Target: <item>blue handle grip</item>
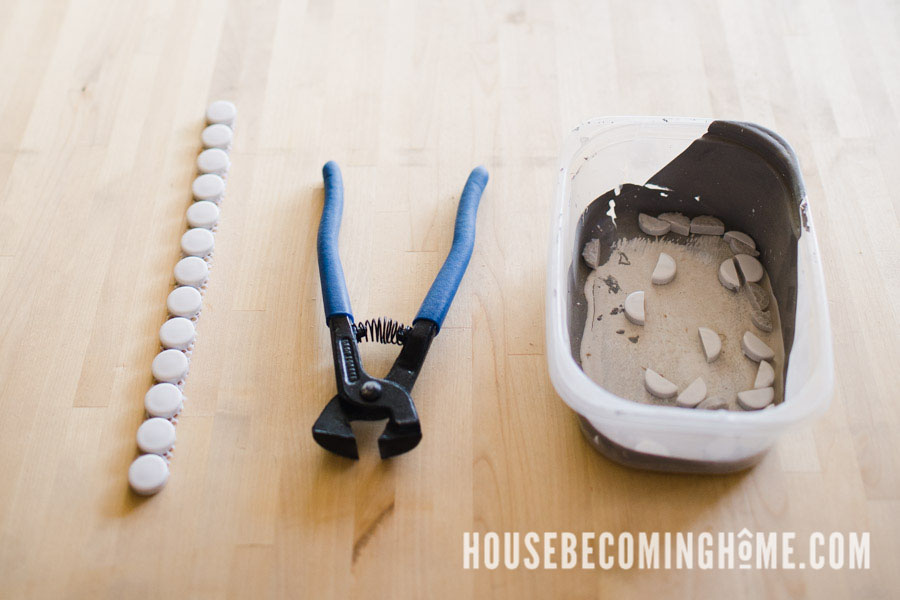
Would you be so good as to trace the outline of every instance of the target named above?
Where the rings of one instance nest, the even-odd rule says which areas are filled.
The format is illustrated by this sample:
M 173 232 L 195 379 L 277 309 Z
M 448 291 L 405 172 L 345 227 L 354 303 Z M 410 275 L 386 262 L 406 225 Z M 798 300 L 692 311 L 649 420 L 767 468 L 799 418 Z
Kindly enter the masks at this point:
M 489 178 L 488 172 L 482 165 L 472 171 L 467 180 L 459 201 L 451 249 L 421 306 L 414 320 L 431 320 L 440 329 L 470 260 L 474 247 L 477 211 L 480 200 Z
M 339 315 L 347 315 L 353 320 L 351 307 L 339 253 L 338 240 L 343 208 L 343 184 L 340 168 L 334 161 L 330 161 L 323 166 L 324 193 L 324 201 L 317 239 L 318 263 L 326 320 Z

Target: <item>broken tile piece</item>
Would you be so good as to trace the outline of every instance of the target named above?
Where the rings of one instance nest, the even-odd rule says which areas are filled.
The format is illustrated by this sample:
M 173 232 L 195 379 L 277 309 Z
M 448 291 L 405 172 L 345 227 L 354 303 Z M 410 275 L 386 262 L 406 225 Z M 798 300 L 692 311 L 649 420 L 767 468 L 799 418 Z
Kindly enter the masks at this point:
M 600 239 L 593 239 L 585 244 L 582 254 L 582 256 L 586 264 L 593 269 L 596 269 L 599 265 L 600 250 L 599 249 Z
M 677 391 L 677 386 L 660 375 L 648 367 L 644 374 L 644 385 L 648 392 L 654 396 L 663 399 L 670 398 L 676 395 Z
M 670 224 L 670 231 L 677 234 L 685 236 L 690 234 L 691 219 L 680 213 L 676 212 L 671 212 L 667 213 L 662 213 L 657 218 Z
M 774 389 L 769 387 L 738 392 L 737 397 L 738 404 L 745 410 L 759 410 L 764 408 L 771 404 L 774 399 Z
M 692 408 L 698 405 L 701 401 L 705 399 L 707 392 L 706 384 L 702 378 L 698 377 L 676 397 L 676 404 L 681 407 Z
M 722 346 L 720 336 L 714 331 L 704 327 L 699 327 L 698 330 L 707 363 L 710 363 L 716 360 L 720 355 Z
M 756 244 L 752 237 L 742 232 L 733 230 L 727 232 L 723 234 L 723 239 L 726 243 L 730 243 L 732 241 L 736 241 L 743 245 L 753 250 L 756 250 Z
M 722 221 L 714 217 L 706 215 L 702 215 L 692 219 L 690 229 L 691 234 L 710 235 L 715 235 L 720 236 L 724 234 L 724 225 Z
M 718 277 L 721 284 L 727 289 L 734 291 L 738 290 L 740 287 L 740 280 L 733 259 L 727 259 L 721 263 L 718 272 Z
M 643 326 L 645 322 L 644 291 L 636 291 L 627 296 L 624 303 L 624 309 L 626 317 L 634 324 Z
M 730 248 L 735 255 L 740 254 L 744 254 L 755 257 L 759 256 L 759 252 L 751 247 L 746 245 L 736 239 L 732 239 L 727 242 Z
M 743 353 L 749 358 L 757 362 L 764 360 L 771 360 L 774 356 L 774 351 L 758 337 L 750 331 L 746 331 L 741 342 Z
M 755 258 L 746 254 L 737 254 L 734 258 L 738 269 L 746 282 L 756 283 L 763 279 L 764 271 L 762 264 Z
M 670 229 L 670 224 L 644 213 L 640 213 L 638 217 L 638 223 L 641 230 L 648 235 L 655 236 L 661 236 L 666 234 Z
M 717 410 L 727 410 L 728 404 L 724 399 L 717 397 L 708 397 L 697 405 L 696 409 Z
M 670 283 L 675 278 L 676 272 L 676 264 L 674 259 L 668 254 L 661 252 L 656 265 L 651 276 L 651 283 L 658 285 L 662 285 Z
M 771 314 L 769 311 L 753 310 L 751 313 L 751 322 L 760 330 L 768 333 L 773 331 L 773 324 Z
M 760 362 L 756 377 L 753 385 L 754 389 L 758 389 L 772 386 L 774 382 L 775 376 L 774 368 L 772 366 L 768 361 L 762 360 Z
M 770 296 L 767 290 L 758 284 L 749 281 L 746 286 L 747 297 L 753 309 L 758 310 L 765 310 L 769 307 L 770 301 Z

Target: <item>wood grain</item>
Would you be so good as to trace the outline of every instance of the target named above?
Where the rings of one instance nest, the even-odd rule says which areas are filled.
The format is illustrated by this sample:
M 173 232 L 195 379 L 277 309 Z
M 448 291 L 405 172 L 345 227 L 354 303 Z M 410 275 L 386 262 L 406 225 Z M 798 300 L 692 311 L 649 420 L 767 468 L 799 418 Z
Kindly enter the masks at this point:
M 181 598 L 257 597 L 498 598 L 689 597 L 892 597 L 900 583 L 895 565 L 900 549 L 900 426 L 898 201 L 894 179 L 900 156 L 900 7 L 893 1 L 604 1 L 392 2 L 4 0 L 0 9 L 0 467 L 0 597 Z M 761 465 L 746 473 L 722 477 L 685 477 L 631 471 L 608 462 L 584 444 L 575 420 L 550 386 L 544 355 L 543 282 L 558 150 L 564 133 L 586 117 L 617 114 L 659 114 L 735 118 L 767 124 L 790 140 L 800 156 L 819 233 L 832 317 L 837 373 L 835 400 L 824 418 L 785 437 Z M 449 247 L 456 200 L 470 168 L 483 162 L 492 174 L 479 216 L 477 245 L 468 273 L 415 390 L 426 437 L 414 453 L 385 463 L 372 454 L 376 428 L 359 431 L 369 450 L 356 465 L 324 454 L 308 431 L 334 387 L 314 252 L 315 230 L 322 200 L 320 168 L 328 158 L 341 162 L 348 191 L 340 248 L 357 316 L 411 319 Z M 462 571 L 463 531 L 736 531 L 743 527 L 764 531 L 872 531 L 872 568 L 868 571 Z M 152 360 L 190 194 L 204 107 L 218 97 L 232 99 L 240 109 L 227 194 L 168 487 L 151 500 L 133 497 L 125 484 Z M 365 346 L 365 363 L 376 374 L 388 368 L 394 349 Z

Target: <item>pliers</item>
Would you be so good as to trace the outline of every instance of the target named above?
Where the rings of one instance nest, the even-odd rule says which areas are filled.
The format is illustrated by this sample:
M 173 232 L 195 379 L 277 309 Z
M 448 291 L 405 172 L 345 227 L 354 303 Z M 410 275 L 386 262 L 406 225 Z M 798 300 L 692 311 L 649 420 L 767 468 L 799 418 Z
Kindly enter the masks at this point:
M 488 179 L 487 170 L 479 166 L 471 172 L 459 200 L 451 249 L 410 327 L 402 332 L 402 350 L 385 378 L 374 378 L 362 367 L 357 344 L 358 337 L 338 250 L 338 237 L 343 208 L 343 184 L 339 166 L 332 160 L 323 166 L 325 198 L 317 238 L 318 263 L 326 321 L 330 331 L 337 392 L 324 409 L 312 429 L 314 440 L 325 449 L 342 456 L 357 459 L 358 451 L 350 421 L 389 420 L 377 442 L 382 459 L 408 452 L 420 442 L 422 434 L 418 416 L 411 393 L 433 339 L 439 331 L 470 260 L 474 245 L 477 208 Z

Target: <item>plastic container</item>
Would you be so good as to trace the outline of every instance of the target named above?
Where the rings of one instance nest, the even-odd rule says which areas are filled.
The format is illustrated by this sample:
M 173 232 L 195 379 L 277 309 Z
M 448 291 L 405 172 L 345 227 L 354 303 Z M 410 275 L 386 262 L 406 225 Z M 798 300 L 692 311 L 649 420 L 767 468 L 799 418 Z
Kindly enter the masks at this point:
M 756 464 L 785 430 L 826 410 L 833 392 L 833 355 L 827 302 L 816 236 L 796 158 L 790 146 L 772 131 L 750 124 L 688 118 L 614 117 L 590 120 L 573 130 L 562 147 L 549 253 L 546 304 L 547 355 L 550 377 L 559 395 L 578 414 L 587 441 L 608 458 L 632 467 L 681 472 L 733 472 Z M 579 257 L 585 240 L 600 235 L 601 245 L 614 243 L 629 211 L 657 213 L 677 209 L 688 215 L 711 214 L 752 235 L 764 252 L 760 258 L 769 273 L 781 314 L 786 356 L 784 402 L 756 412 L 713 411 L 641 404 L 616 396 L 592 381 L 579 366 L 579 350 L 585 307 L 583 285 L 589 269 Z M 600 207 L 594 201 L 608 192 L 615 195 L 622 185 L 679 181 L 665 197 L 621 199 L 615 207 L 619 229 L 611 229 L 605 200 Z M 720 154 L 727 163 L 716 164 Z

